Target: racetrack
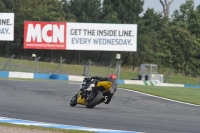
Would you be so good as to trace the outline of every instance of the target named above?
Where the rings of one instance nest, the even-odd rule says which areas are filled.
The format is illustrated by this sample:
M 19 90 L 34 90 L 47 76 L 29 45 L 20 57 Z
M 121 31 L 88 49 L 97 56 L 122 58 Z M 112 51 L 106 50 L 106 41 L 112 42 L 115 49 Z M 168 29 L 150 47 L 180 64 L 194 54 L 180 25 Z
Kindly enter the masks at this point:
M 92 109 L 88 109 L 80 105 L 74 107 L 70 107 L 69 102 L 74 94 L 77 92 L 80 85 L 75 82 L 59 81 L 54 81 L 50 80 L 44 81 L 4 80 L 0 79 L 0 116 L 27 120 L 44 122 L 71 125 L 84 126 L 88 127 L 112 129 L 133 131 L 151 133 L 200 133 L 200 107 L 192 106 L 166 100 L 141 94 L 120 89 L 118 89 L 110 104 L 109 105 L 101 104 Z

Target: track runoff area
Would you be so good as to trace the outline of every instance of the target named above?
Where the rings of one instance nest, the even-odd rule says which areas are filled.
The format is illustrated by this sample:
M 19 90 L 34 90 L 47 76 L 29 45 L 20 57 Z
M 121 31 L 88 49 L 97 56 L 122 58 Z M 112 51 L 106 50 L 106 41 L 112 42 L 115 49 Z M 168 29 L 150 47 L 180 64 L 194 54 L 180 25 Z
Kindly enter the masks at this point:
M 42 49 L 49 50 L 47 49 L 54 50 L 78 50 L 99 51 L 137 51 L 137 24 L 115 24 L 81 23 L 57 22 L 52 22 L 30 21 L 24 21 L 24 43 L 23 45 L 24 49 Z M 0 117 L 0 122 L 4 122 L 11 123 L 29 125 L 35 125 L 47 127 L 52 127 L 68 129 L 73 129 L 86 130 L 100 132 L 107 132 L 113 133 L 126 132 L 128 131 L 123 131 L 102 129 L 98 129 L 82 127 L 66 125 L 61 125 L 45 123 L 23 120 L 16 119 L 10 118 Z M 0 13 L 0 41 L 14 41 L 14 23 L 15 13 Z M 135 132 L 129 132 L 132 133 L 137 133 Z

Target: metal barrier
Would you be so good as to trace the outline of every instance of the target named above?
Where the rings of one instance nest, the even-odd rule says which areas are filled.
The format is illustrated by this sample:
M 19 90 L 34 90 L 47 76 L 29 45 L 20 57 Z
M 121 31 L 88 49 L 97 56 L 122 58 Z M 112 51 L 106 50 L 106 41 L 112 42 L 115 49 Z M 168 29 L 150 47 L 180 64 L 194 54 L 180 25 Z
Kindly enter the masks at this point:
M 87 76 L 94 76 L 98 75 L 99 76 L 103 76 L 107 77 L 109 74 L 110 73 L 114 73 L 118 70 L 116 68 L 117 64 L 115 63 L 110 63 L 110 65 L 108 66 L 103 65 L 109 63 L 96 63 L 89 60 L 86 62 L 79 65 L 78 64 L 68 64 L 66 60 L 61 58 L 60 57 L 60 62 L 54 63 L 56 62 L 44 62 L 47 60 L 33 55 L 30 57 L 19 57 L 18 55 L 18 59 L 13 59 L 17 56 L 12 55 L 10 58 L 0 57 L 0 71 L 8 71 L 25 72 L 38 73 L 42 73 L 57 74 L 55 73 L 64 74 L 78 75 Z

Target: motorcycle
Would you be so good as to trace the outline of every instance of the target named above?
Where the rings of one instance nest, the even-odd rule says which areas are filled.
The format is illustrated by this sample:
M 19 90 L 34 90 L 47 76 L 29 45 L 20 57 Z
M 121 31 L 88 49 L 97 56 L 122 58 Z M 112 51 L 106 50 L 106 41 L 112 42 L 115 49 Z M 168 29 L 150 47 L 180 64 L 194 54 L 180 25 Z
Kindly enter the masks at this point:
M 78 105 L 77 104 L 86 106 L 88 108 L 93 108 L 97 105 L 104 101 L 106 97 L 104 94 L 105 93 L 109 91 L 112 85 L 112 82 L 108 81 L 102 81 L 94 82 L 94 80 L 87 77 L 85 77 L 77 94 L 73 96 L 70 102 L 70 106 L 74 107 L 74 106 Z

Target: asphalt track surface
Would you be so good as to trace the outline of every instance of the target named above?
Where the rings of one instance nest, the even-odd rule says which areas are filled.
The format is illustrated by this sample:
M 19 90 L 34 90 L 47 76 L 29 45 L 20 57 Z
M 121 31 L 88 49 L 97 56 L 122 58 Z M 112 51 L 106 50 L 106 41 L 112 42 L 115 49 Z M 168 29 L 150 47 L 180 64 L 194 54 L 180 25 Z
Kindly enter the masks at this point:
M 92 109 L 88 109 L 81 105 L 70 107 L 69 102 L 73 95 L 77 92 L 80 85 L 75 82 L 59 81 L 31 81 L 9 80 L 4 80 L 0 79 L 0 116 L 5 117 L 28 120 L 60 124 L 82 126 L 97 128 L 111 129 L 132 131 L 150 133 L 200 133 L 200 107 L 193 106 L 175 102 L 162 99 L 141 94 L 120 89 L 118 89 L 109 105 L 101 104 Z

